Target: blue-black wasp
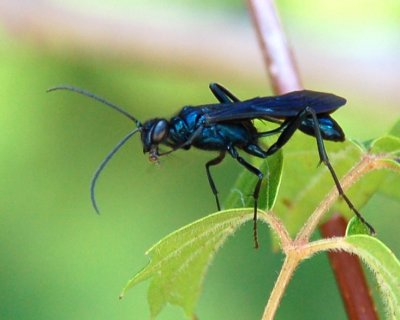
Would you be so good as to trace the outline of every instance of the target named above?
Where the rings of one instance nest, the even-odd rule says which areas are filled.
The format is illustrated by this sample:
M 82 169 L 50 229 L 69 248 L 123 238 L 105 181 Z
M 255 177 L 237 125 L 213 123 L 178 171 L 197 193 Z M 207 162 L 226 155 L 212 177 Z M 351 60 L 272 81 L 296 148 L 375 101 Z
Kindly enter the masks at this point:
M 315 137 L 320 160 L 328 168 L 340 195 L 355 214 L 369 229 L 371 233 L 375 233 L 373 227 L 365 220 L 346 195 L 333 168 L 330 163 L 324 144 L 324 140 L 339 142 L 345 140 L 344 133 L 339 124 L 329 115 L 346 103 L 346 99 L 333 94 L 307 90 L 295 91 L 283 95 L 264 97 L 258 97 L 242 101 L 221 85 L 216 83 L 211 83 L 209 87 L 218 102 L 204 105 L 183 107 L 178 114 L 169 119 L 161 118 L 151 119 L 143 123 L 120 107 L 98 96 L 79 88 L 68 86 L 60 86 L 49 89 L 48 91 L 61 90 L 67 90 L 79 93 L 96 100 L 123 114 L 135 123 L 136 128 L 127 134 L 103 160 L 95 173 L 90 186 L 91 199 L 94 209 L 99 212 L 95 197 L 95 188 L 98 177 L 108 162 L 113 156 L 135 133 L 140 132 L 144 153 L 148 153 L 150 161 L 157 162 L 160 157 L 180 149 L 189 150 L 192 146 L 199 149 L 219 152 L 218 156 L 207 162 L 205 166 L 209 183 L 216 200 L 217 208 L 221 209 L 217 189 L 210 171 L 210 167 L 220 164 L 228 153 L 244 167 L 258 178 L 253 194 L 254 202 L 254 210 L 253 225 L 255 246 L 258 247 L 257 232 L 257 210 L 259 193 L 263 176 L 262 172 L 239 155 L 239 149 L 251 155 L 261 158 L 266 158 L 282 148 L 290 139 L 297 129 L 304 133 Z M 278 127 L 269 131 L 259 132 L 252 122 L 256 119 L 277 123 Z M 260 138 L 274 135 L 278 135 L 277 140 L 267 150 L 263 150 L 258 143 Z M 160 150 L 159 145 L 169 147 L 165 152 Z

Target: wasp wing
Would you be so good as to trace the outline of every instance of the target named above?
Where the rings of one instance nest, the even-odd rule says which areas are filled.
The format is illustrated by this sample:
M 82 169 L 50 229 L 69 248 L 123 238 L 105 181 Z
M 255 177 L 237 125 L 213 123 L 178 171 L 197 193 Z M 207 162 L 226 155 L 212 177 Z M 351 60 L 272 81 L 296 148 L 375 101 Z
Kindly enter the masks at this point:
M 239 102 L 215 105 L 208 107 L 206 106 L 203 110 L 208 123 L 213 123 L 225 121 L 260 119 L 282 119 L 294 117 L 307 107 L 311 107 L 317 114 L 328 114 L 333 112 L 346 103 L 346 99 L 333 94 L 307 90 L 295 91 L 283 95 L 267 97 L 259 97 Z

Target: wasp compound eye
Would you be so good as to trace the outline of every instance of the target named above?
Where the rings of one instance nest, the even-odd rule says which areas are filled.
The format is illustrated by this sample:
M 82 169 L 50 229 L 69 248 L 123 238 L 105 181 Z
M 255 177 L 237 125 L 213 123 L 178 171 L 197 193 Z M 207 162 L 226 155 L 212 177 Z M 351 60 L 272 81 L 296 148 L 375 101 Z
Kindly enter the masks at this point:
M 151 139 L 153 143 L 158 143 L 162 142 L 167 135 L 169 130 L 169 128 L 167 120 L 163 119 L 161 119 L 155 124 L 152 131 L 152 135 Z

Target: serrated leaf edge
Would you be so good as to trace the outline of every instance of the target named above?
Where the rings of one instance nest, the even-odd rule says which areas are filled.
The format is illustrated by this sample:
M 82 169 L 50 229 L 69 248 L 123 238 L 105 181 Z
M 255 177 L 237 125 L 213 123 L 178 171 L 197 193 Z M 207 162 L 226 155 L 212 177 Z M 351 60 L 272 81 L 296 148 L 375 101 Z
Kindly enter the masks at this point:
M 217 230 L 221 228 L 222 232 L 218 233 L 218 231 L 213 234 L 216 234 L 211 238 L 214 239 L 219 236 L 223 239 L 221 241 L 215 248 L 215 252 L 224 243 L 227 238 L 237 230 L 239 226 L 252 218 L 252 209 L 233 209 L 229 210 L 218 212 L 202 218 L 173 232 L 153 245 L 150 249 L 145 253 L 151 257 L 149 263 L 131 279 L 127 283 L 120 295 L 122 299 L 126 291 L 141 282 L 151 278 L 153 274 L 160 270 L 160 265 L 165 263 L 174 256 L 178 254 L 184 248 L 188 246 L 198 239 L 206 237 L 212 233 L 208 227 L 204 232 L 196 235 L 192 240 L 188 241 L 177 249 L 173 250 L 160 260 L 156 264 L 152 265 L 152 253 L 158 250 L 159 246 L 165 243 L 170 239 L 176 236 L 176 234 L 186 231 L 207 219 L 211 219 L 219 216 L 224 213 L 231 214 L 241 212 L 242 216 L 239 221 L 237 215 L 228 220 L 225 220 L 221 223 L 214 223 L 212 230 Z

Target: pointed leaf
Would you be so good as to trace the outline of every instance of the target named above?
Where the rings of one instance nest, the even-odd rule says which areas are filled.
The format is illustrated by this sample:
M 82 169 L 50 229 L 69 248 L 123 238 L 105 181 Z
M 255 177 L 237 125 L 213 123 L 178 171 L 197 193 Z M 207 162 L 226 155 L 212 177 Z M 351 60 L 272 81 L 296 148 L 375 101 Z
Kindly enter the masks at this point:
M 149 264 L 129 281 L 121 294 L 121 298 L 127 290 L 140 282 L 150 278 L 152 279 L 148 293 L 148 298 L 152 318 L 156 317 L 165 305 L 169 303 L 182 307 L 187 316 L 192 316 L 199 296 L 206 271 L 217 251 L 228 237 L 232 234 L 245 222 L 252 219 L 253 215 L 252 210 L 237 209 L 218 212 L 203 218 L 172 233 L 160 241 L 147 252 L 151 259 Z
M 346 231 L 346 235 L 348 236 L 352 235 L 363 234 L 369 235 L 370 233 L 370 231 L 368 227 L 356 216 L 352 217 L 354 218 L 351 218 L 347 225 Z
M 353 235 L 345 238 L 344 240 L 350 247 L 344 250 L 357 254 L 367 265 L 373 272 L 377 279 L 382 295 L 383 300 L 386 307 L 388 319 L 400 319 L 400 261 L 395 256 L 392 251 L 388 248 L 378 239 L 367 235 Z
M 370 151 L 368 152 L 375 154 L 387 154 L 389 158 L 393 158 L 400 157 L 400 137 L 396 137 L 391 135 L 387 135 L 377 139 L 372 142 Z

